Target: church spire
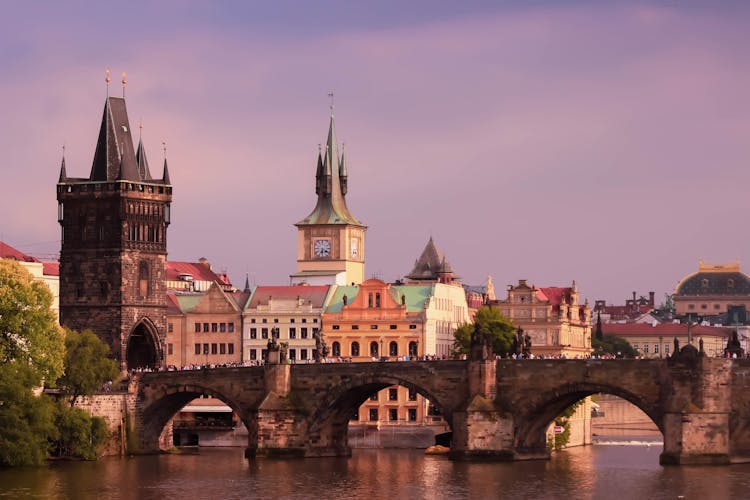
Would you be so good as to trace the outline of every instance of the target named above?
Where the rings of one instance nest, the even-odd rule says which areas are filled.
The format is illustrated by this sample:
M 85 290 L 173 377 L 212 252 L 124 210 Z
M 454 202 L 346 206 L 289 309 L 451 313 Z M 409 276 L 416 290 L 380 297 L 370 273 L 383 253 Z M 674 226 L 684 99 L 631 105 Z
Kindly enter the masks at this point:
M 297 225 L 320 224 L 347 224 L 363 226 L 350 212 L 346 204 L 347 180 L 348 175 L 345 162 L 339 158 L 335 129 L 335 120 L 332 105 L 331 108 L 329 130 L 324 153 L 319 152 L 316 170 L 316 192 L 318 199 L 315 209 L 308 217 L 297 223 Z
M 65 157 L 64 150 L 65 152 L 65 148 L 63 145 L 63 154 L 61 162 L 60 173 L 58 182 L 61 183 L 66 181 L 67 179 L 66 169 L 65 162 Z
M 136 160 L 127 112 L 124 98 L 108 96 L 106 100 L 89 180 L 96 181 L 107 181 L 118 180 L 141 181 Z
M 148 162 L 142 140 L 140 138 L 136 153 L 136 161 L 140 177 L 143 180 L 150 180 L 152 179 L 149 168 Z

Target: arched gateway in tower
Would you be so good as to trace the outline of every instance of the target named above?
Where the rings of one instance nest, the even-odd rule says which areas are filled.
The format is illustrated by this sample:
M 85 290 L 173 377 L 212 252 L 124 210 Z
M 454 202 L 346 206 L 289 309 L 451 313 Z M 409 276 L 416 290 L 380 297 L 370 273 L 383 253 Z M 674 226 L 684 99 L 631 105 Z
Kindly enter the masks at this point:
M 165 266 L 167 251 L 167 229 L 170 222 L 170 208 L 172 193 L 166 158 L 161 179 L 152 178 L 142 141 L 134 148 L 124 97 L 107 97 L 90 175 L 86 178 L 68 177 L 63 157 L 57 186 L 58 220 L 62 228 L 60 262 L 60 319 L 62 325 L 76 330 L 91 329 L 110 347 L 111 355 L 120 361 L 121 369 L 158 366 L 163 358 L 163 342 L 166 331 L 166 313 Z

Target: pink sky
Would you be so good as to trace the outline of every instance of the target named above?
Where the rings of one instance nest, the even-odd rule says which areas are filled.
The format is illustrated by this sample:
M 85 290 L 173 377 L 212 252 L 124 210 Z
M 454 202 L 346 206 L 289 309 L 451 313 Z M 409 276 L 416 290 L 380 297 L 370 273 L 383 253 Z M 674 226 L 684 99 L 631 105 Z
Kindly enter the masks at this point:
M 439 5 L 418 1 L 401 13 L 397 2 L 366 8 L 335 0 L 300 9 L 285 1 L 273 8 L 249 3 L 143 4 L 116 14 L 93 2 L 8 7 L 0 24 L 0 147 L 5 156 L 0 176 L 0 239 L 33 255 L 48 256 L 59 252 L 55 189 L 63 143 L 69 176 L 88 176 L 105 96 L 104 68 L 113 70 L 112 94 L 120 95 L 119 73 L 128 71 L 127 102 L 133 128 L 142 117 L 143 136 L 153 173 L 161 172 L 161 142 L 166 140 L 174 198 L 168 258 L 194 261 L 204 256 L 241 286 L 246 272 L 258 284 L 285 284 L 296 267 L 296 223 L 315 205 L 314 179 L 317 144 L 326 141 L 329 90 L 335 91 L 337 134 L 346 147 L 349 170 L 349 208 L 367 226 L 367 275 L 393 281 L 407 273 L 431 235 L 466 283 L 480 285 L 490 273 L 499 290 L 521 278 L 540 286 L 567 286 L 575 278 L 584 297 L 620 303 L 633 292 L 655 291 L 660 302 L 684 275 L 697 271 L 698 259 L 717 263 L 738 260 L 750 271 L 746 221 L 750 155 L 750 29 L 750 8 L 718 3 L 705 8 L 682 2 L 673 6 L 599 2 Z

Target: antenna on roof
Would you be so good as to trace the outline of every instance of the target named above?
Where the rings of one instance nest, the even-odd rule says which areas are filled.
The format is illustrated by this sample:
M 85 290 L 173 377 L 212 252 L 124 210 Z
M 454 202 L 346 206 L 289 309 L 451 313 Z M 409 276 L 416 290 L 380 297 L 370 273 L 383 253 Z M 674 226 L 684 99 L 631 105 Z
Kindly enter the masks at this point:
M 123 100 L 125 97 L 125 89 L 127 82 L 126 78 L 126 74 L 124 71 L 122 74 L 122 81 L 121 79 L 122 87 L 122 94 Z
M 110 76 L 110 70 L 108 69 L 106 69 L 105 74 L 106 74 L 105 79 L 106 87 L 107 99 L 109 96 L 109 85 L 111 80 L 109 74 Z

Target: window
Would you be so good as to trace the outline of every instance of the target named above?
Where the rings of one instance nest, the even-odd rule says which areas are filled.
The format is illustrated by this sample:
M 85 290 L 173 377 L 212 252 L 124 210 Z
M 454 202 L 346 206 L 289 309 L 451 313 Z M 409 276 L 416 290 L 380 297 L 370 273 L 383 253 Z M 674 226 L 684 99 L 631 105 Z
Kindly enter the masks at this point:
M 389 325 L 389 327 L 391 330 L 395 330 L 397 329 L 397 325 L 393 324 Z
M 411 401 L 416 401 L 417 397 L 417 392 L 413 388 L 409 388 L 408 396 L 408 400 Z
M 290 321 L 290 323 L 294 324 L 295 322 L 295 318 L 291 318 Z
M 218 350 L 218 347 L 216 343 L 212 343 L 211 346 L 211 354 L 213 355 L 217 354 Z
M 643 351 L 646 355 L 649 351 L 649 347 L 648 344 L 644 344 L 643 347 Z
M 707 304 L 701 304 L 701 309 L 703 310 L 707 309 Z
M 268 328 L 262 328 L 261 331 L 261 338 L 264 339 L 268 339 Z
M 196 355 L 200 355 L 201 353 L 201 345 L 200 343 L 196 343 L 195 346 L 195 353 Z
M 197 333 L 201 331 L 201 324 L 196 322 L 194 325 L 195 329 L 196 334 Z
M 262 318 L 261 322 L 263 323 L 267 323 L 267 318 Z
M 313 318 L 313 323 L 317 323 L 318 321 L 318 319 L 317 318 Z M 303 321 L 304 322 L 305 322 L 304 318 Z
M 218 327 L 217 323 L 212 323 L 211 326 L 211 332 L 216 332 L 218 331 Z
M 388 400 L 391 401 L 397 401 L 398 399 L 398 389 L 396 388 L 389 388 L 388 391 Z
M 639 348 L 639 344 L 637 343 L 633 343 L 632 345 L 634 350 L 636 350 L 636 352 Z
M 203 332 L 209 332 L 209 323 L 203 323 Z
M 173 323 L 168 323 L 168 332 L 171 333 L 173 332 Z
M 368 308 L 372 308 L 373 306 L 373 295 L 374 294 L 370 293 L 368 295 Z
M 352 326 L 352 330 L 359 330 L 359 325 L 355 325 L 357 324 L 353 325 Z
M 227 343 L 228 354 L 233 355 L 234 353 L 234 345 L 233 343 L 229 343 L 228 345 Z
M 301 328 L 301 338 L 303 339 L 307 339 L 308 337 L 308 330 L 306 327 L 302 327 L 304 328 Z
M 409 356 L 418 356 L 418 346 L 417 342 L 413 341 L 409 343 L 408 348 L 409 352 Z
M 375 306 L 376 308 L 380 308 L 381 306 L 381 298 L 380 293 L 376 293 L 375 296 Z
M 226 354 L 226 344 L 224 343 L 220 343 L 219 346 L 219 354 Z
M 219 332 L 223 332 L 222 333 L 226 332 L 226 323 L 223 323 L 223 322 L 219 324 Z
M 370 400 L 373 401 L 378 401 L 378 392 L 376 392 L 370 396 Z
M 289 358 L 291 361 L 295 361 L 296 359 L 296 349 L 289 349 Z
M 172 343 L 168 343 L 167 346 L 167 354 L 169 355 L 173 355 L 173 345 Z
M 250 360 L 256 360 L 257 358 L 257 350 L 255 349 L 251 349 L 250 352 Z
M 204 343 L 203 346 L 203 353 L 204 355 L 208 355 L 209 351 L 209 345 L 208 343 Z
M 234 323 L 228 323 L 228 332 L 233 333 L 235 331 L 235 327 Z
M 390 409 L 389 410 L 389 420 L 392 421 L 398 421 L 398 411 L 396 408 L 392 408 Z
M 250 323 L 254 324 L 255 322 L 256 324 L 256 320 L 255 318 L 251 318 L 250 321 Z
M 149 264 L 145 261 L 141 261 L 139 265 L 139 269 L 138 292 L 140 297 L 144 298 L 149 296 L 151 290 Z
M 669 355 L 670 349 L 669 344 L 664 343 L 664 351 L 665 355 Z
M 250 338 L 252 339 L 256 339 L 257 337 L 257 328 L 250 328 Z
M 338 330 L 340 329 L 340 325 L 332 325 L 332 330 Z
M 695 305 L 693 304 L 688 304 L 688 308 L 689 310 L 693 310 L 695 309 Z
M 340 343 L 337 341 L 332 343 L 332 355 L 336 357 L 340 356 L 341 354 L 341 350 Z
M 720 304 L 714 304 L 713 306 L 714 310 L 719 310 L 720 308 Z
M 296 328 L 292 327 L 293 328 L 289 328 L 289 339 L 296 339 Z
M 701 282 L 701 287 L 704 288 L 708 288 L 709 284 L 709 280 L 707 279 L 702 279 Z
M 417 325 L 415 324 L 410 324 L 408 328 L 413 330 L 417 328 Z
M 378 351 L 378 344 L 375 340 L 370 343 L 370 356 L 375 357 L 379 356 Z
M 375 330 L 378 329 L 378 325 L 372 324 L 374 325 L 370 325 L 371 330 Z
M 727 281 L 727 287 L 730 288 L 734 288 L 734 280 L 730 278 Z
M 300 359 L 303 360 L 307 360 L 308 358 L 308 350 L 306 349 L 301 349 L 300 352 Z
M 389 343 L 389 355 L 392 356 L 398 356 L 398 346 L 397 342 L 393 341 Z
M 415 422 L 417 419 L 417 410 L 414 408 L 409 408 L 408 411 L 408 420 L 412 422 Z
M 275 323 L 279 323 L 279 319 L 278 318 L 274 318 L 273 321 Z
M 360 348 L 359 343 L 355 341 L 356 342 L 352 342 L 351 347 L 351 356 L 359 356 L 360 354 Z
M 307 323 L 307 318 L 302 318 L 302 323 Z M 317 322 L 317 320 L 314 320 L 314 322 Z
M 378 419 L 378 409 L 376 408 L 371 408 L 369 411 L 369 420 L 372 421 L 377 421 Z

